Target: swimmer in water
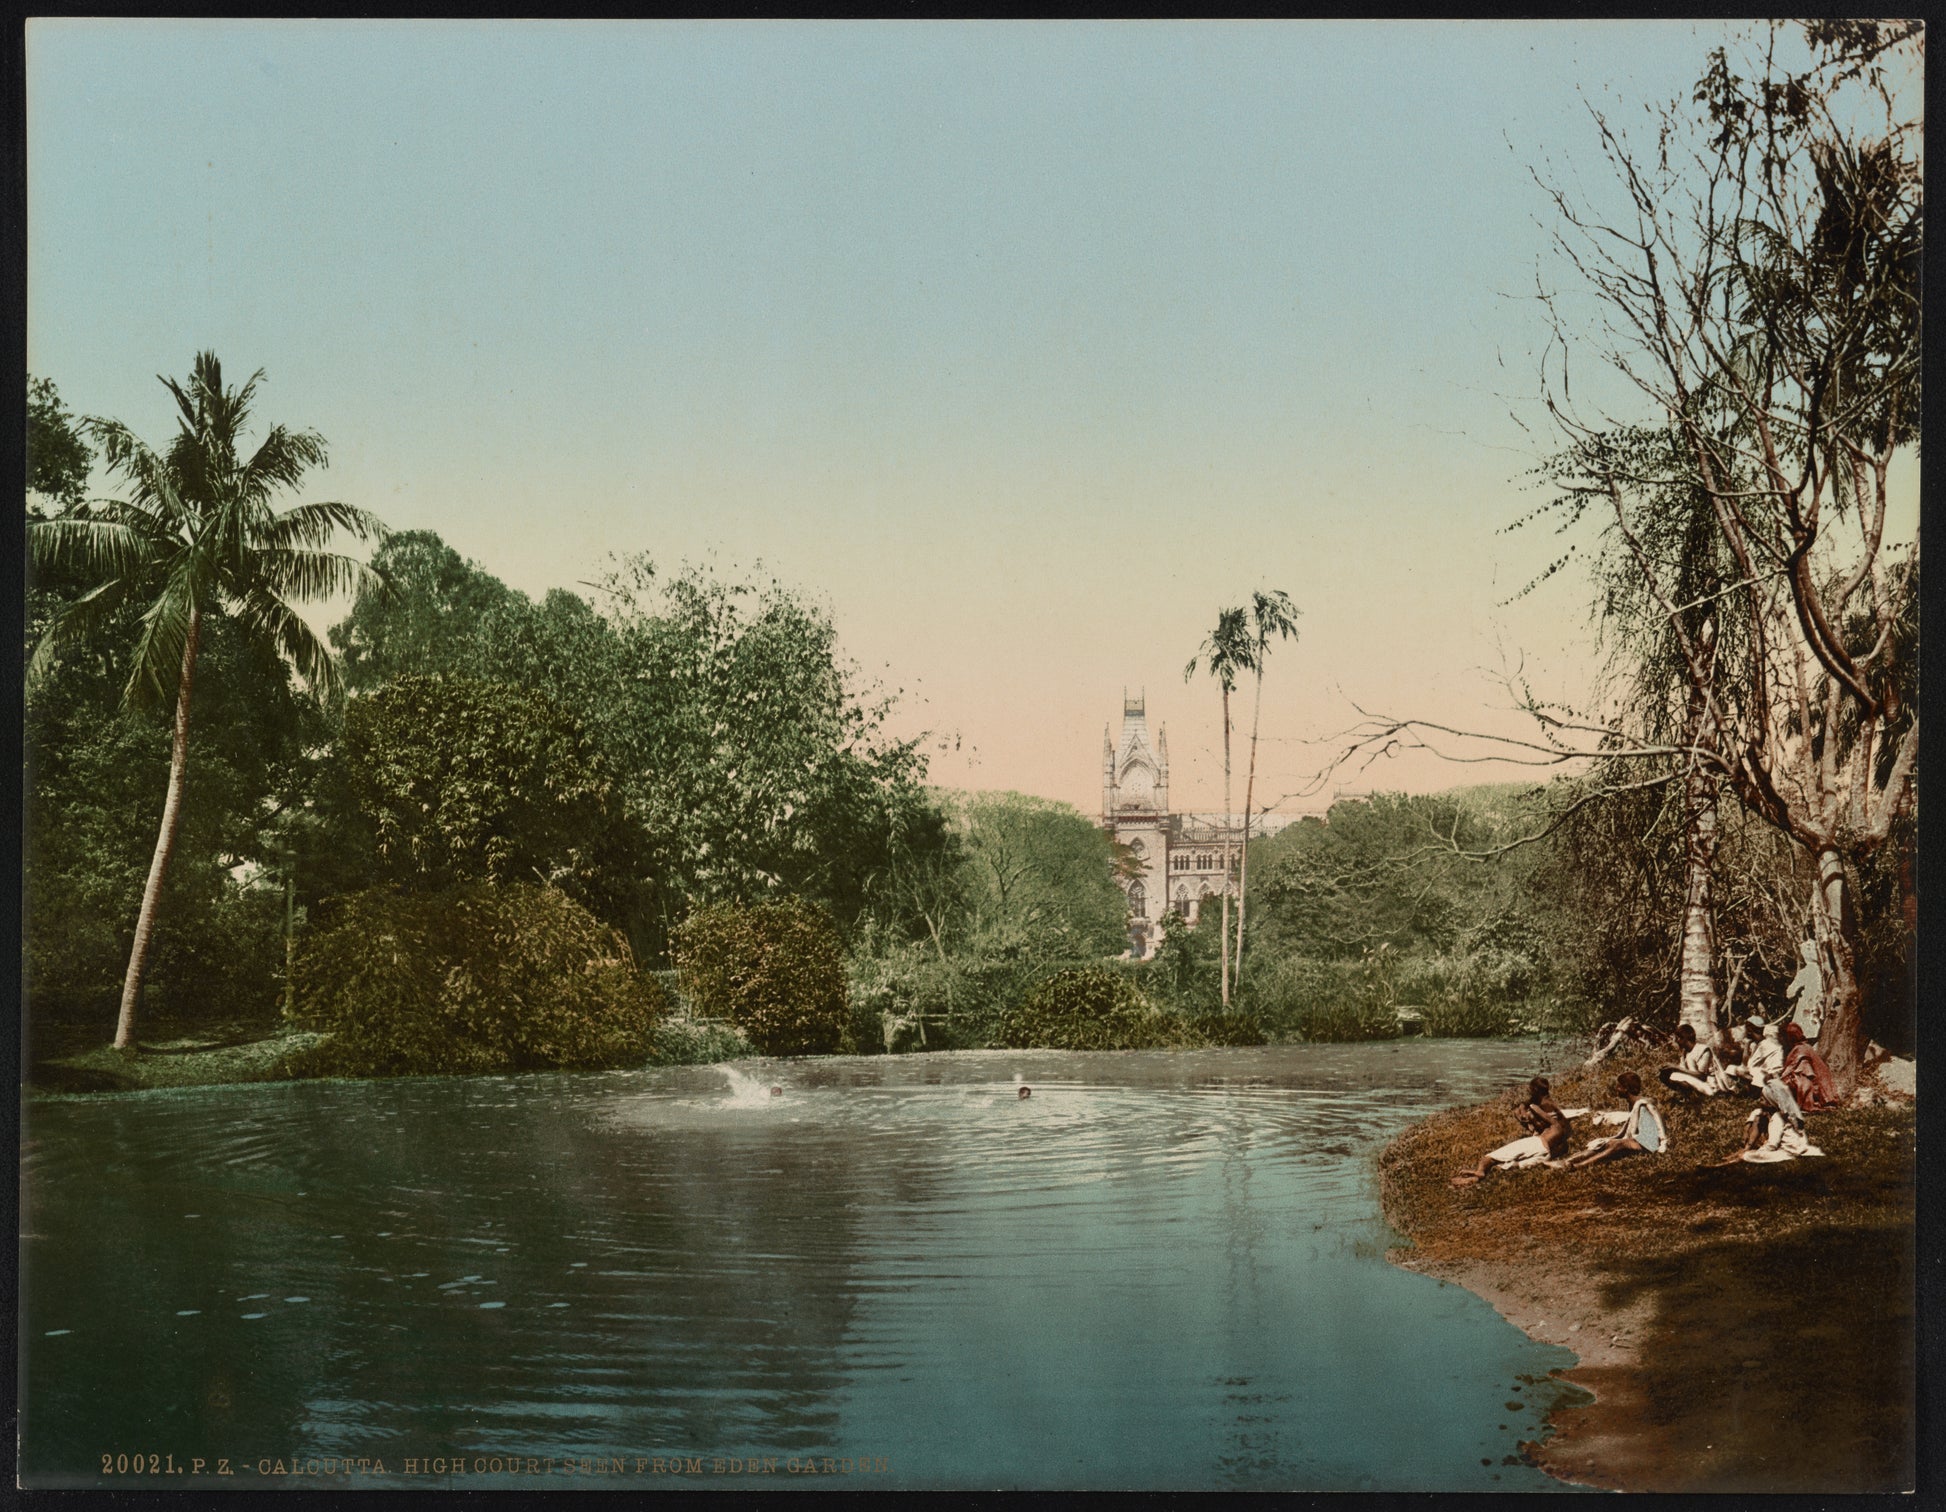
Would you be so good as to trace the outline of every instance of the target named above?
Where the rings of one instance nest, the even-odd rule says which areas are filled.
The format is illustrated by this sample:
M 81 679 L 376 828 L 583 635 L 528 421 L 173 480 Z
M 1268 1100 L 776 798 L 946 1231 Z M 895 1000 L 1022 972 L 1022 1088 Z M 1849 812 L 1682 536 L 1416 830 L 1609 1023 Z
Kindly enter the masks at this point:
M 775 1097 L 779 1097 L 783 1095 L 783 1089 L 779 1086 L 772 1086 L 770 1089 L 770 1096 Z
M 1031 1087 L 1024 1085 L 1019 1088 L 1018 1095 L 1019 1100 L 1025 1100 L 1031 1097 Z

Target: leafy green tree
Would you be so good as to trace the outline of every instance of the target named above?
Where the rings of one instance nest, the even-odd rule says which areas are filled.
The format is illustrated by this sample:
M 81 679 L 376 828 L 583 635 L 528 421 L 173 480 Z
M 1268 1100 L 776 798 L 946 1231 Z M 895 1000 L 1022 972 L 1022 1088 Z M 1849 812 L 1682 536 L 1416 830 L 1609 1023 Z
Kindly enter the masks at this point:
M 954 794 L 948 801 L 965 859 L 966 877 L 963 899 L 967 934 L 990 942 L 1015 938 L 1031 943 L 1040 954 L 1079 957 L 1112 955 L 1122 948 L 1126 902 L 1114 879 L 1114 854 L 1110 836 L 1070 805 L 1012 792 Z
M 725 582 L 694 569 L 658 586 L 646 558 L 634 558 L 606 580 L 604 619 L 615 635 L 613 654 L 602 668 L 583 675 L 584 697 L 599 695 L 606 708 L 589 722 L 599 730 L 647 843 L 661 932 L 670 928 L 694 905 L 800 895 L 825 906 L 841 929 L 852 929 L 871 909 L 890 905 L 895 858 L 943 844 L 944 824 L 923 785 L 925 762 L 917 740 L 890 740 L 884 731 L 891 697 L 856 687 L 853 672 L 839 661 L 830 615 L 775 583 Z M 582 627 L 564 615 L 559 622 L 580 639 Z
M 293 1023 L 332 1036 L 293 1068 L 313 1074 L 483 1073 L 555 1068 L 595 1069 L 644 1064 L 663 1001 L 656 980 L 637 971 L 622 938 L 557 889 L 527 882 L 497 885 L 476 881 L 441 891 L 408 894 L 382 888 L 335 900 L 298 949 L 293 960 Z
M 421 530 L 389 534 L 371 557 L 372 578 L 361 584 L 348 616 L 329 631 L 329 640 L 338 653 L 344 686 L 353 691 L 370 690 L 403 676 L 444 674 L 488 678 L 506 676 L 495 666 L 492 628 L 501 617 L 528 607 L 526 598 L 460 555 L 433 532 Z
M 95 1012 L 121 981 L 150 854 L 145 834 L 169 778 L 168 718 L 164 710 L 123 706 L 121 665 L 141 630 L 139 611 L 130 604 L 79 654 L 64 655 L 27 694 L 23 728 L 27 778 L 23 807 L 24 953 L 30 1021 L 44 1027 Z M 269 884 L 277 860 L 272 831 L 299 794 L 326 732 L 319 708 L 295 686 L 286 663 L 217 613 L 205 623 L 201 659 L 204 672 L 188 756 L 200 777 L 184 794 L 176 859 L 165 882 L 161 907 L 171 921 L 151 958 L 144 1001 L 174 1016 L 233 1017 L 269 1009 L 282 963 L 278 901 Z M 33 644 L 62 603 L 62 595 L 38 586 L 29 594 L 27 642 Z
M 1217 624 L 1185 667 L 1185 682 L 1194 679 L 1200 665 L 1218 682 L 1222 695 L 1225 824 L 1223 849 L 1225 884 L 1223 888 L 1220 955 L 1222 1004 L 1227 1007 L 1231 998 L 1230 929 L 1230 887 L 1227 879 L 1233 875 L 1232 850 L 1234 831 L 1231 782 L 1232 767 L 1230 698 L 1239 675 L 1255 670 L 1254 651 L 1245 608 L 1220 609 Z
M 627 882 L 616 873 L 628 860 L 616 840 L 626 821 L 603 755 L 580 721 L 542 693 L 508 684 L 453 677 L 409 675 L 347 704 L 341 750 L 352 795 L 373 824 L 382 877 L 417 890 L 434 890 L 477 879 L 502 884 L 537 880 L 560 886 L 601 914 L 614 915 Z
M 1260 942 L 1282 955 L 1331 960 L 1358 959 L 1381 944 L 1398 953 L 1446 951 L 1456 946 L 1480 912 L 1469 901 L 1490 880 L 1481 866 L 1463 855 L 1489 846 L 1494 835 L 1471 809 L 1441 797 L 1377 794 L 1371 798 L 1336 802 L 1323 820 L 1307 818 L 1268 839 L 1256 842 L 1260 882 L 1256 932 Z
M 673 952 L 683 992 L 702 1013 L 728 1018 L 761 1053 L 779 1056 L 836 1052 L 846 1026 L 848 988 L 840 939 L 826 913 L 800 897 L 753 905 L 717 904 L 693 912 L 676 931 Z
M 75 419 L 65 407 L 52 380 L 30 378 L 28 388 L 27 445 L 28 518 L 46 518 L 47 508 L 33 496 L 51 503 L 58 514 L 81 504 L 93 465 L 93 455 Z
M 129 498 L 79 504 L 59 518 L 30 523 L 30 546 L 37 565 L 86 573 L 96 586 L 64 606 L 45 632 L 30 665 L 30 677 L 44 675 L 65 648 L 82 644 L 131 599 L 143 603 L 142 626 L 131 656 L 124 698 L 161 697 L 172 678 L 176 699 L 169 784 L 132 941 L 114 1043 L 129 1048 L 162 893 L 182 814 L 197 659 L 206 616 L 221 608 L 243 632 L 271 646 L 312 686 L 328 686 L 336 675 L 330 652 L 298 615 L 291 601 L 355 589 L 366 573 L 355 560 L 325 549 L 340 530 L 364 540 L 383 535 L 382 523 L 366 511 L 341 503 L 312 503 L 274 511 L 271 501 L 327 459 L 322 437 L 274 425 L 246 460 L 238 453 L 261 371 L 239 388 L 225 388 L 215 354 L 201 353 L 185 386 L 163 378 L 180 410 L 178 433 L 164 453 L 154 452 L 119 421 L 89 421 L 110 471 L 128 484 Z

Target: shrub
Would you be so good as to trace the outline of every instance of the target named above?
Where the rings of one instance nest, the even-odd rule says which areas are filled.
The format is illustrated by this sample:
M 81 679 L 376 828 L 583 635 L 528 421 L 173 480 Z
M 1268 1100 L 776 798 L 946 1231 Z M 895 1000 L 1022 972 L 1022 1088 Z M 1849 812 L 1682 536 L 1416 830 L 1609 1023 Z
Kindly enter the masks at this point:
M 884 1047 L 884 1014 L 906 1022 L 893 1048 L 939 1050 L 1001 1047 L 1004 1018 L 1034 987 L 1063 970 L 1087 968 L 1097 963 L 1045 957 L 1010 943 L 996 948 L 977 948 L 941 959 L 930 946 L 909 946 L 881 955 L 857 958 L 852 965 L 852 1006 L 850 1022 L 857 1053 L 874 1053 Z M 919 1039 L 917 1025 L 924 1023 L 924 1040 Z
M 648 1060 L 650 1065 L 680 1065 L 707 1064 L 743 1058 L 754 1053 L 752 1046 L 740 1032 L 726 1024 L 707 1022 L 686 1022 L 672 1017 L 658 1021 L 652 1032 Z
M 1250 1007 L 1261 1025 L 1274 1036 L 1315 1041 L 1357 1041 L 1394 1037 L 1399 1033 L 1396 996 L 1386 976 L 1386 963 L 1288 958 L 1269 964 L 1260 959 L 1248 986 Z
M 1000 1042 L 1007 1047 L 1097 1050 L 1191 1047 L 1204 1042 L 1189 1022 L 1156 1010 L 1127 976 L 1103 966 L 1063 970 L 1036 985 L 1022 1000 L 1003 1015 L 1000 1027 Z
M 1208 1013 L 1189 1019 L 1190 1026 L 1211 1045 L 1224 1046 L 1259 1046 L 1267 1043 L 1267 1036 L 1262 1025 L 1254 1015 L 1232 1011 Z
M 646 1060 L 663 997 L 653 980 L 635 970 L 625 941 L 559 890 L 535 885 L 474 883 L 442 892 L 407 894 L 375 889 L 327 904 L 322 926 L 298 943 L 292 962 L 294 1001 L 289 1017 L 300 1028 L 325 1031 L 331 1038 L 299 1058 L 298 1071 L 313 1074 L 465 1073 L 636 1065 Z
M 1489 1037 L 1515 1033 L 1547 1011 L 1546 1003 L 1535 1007 L 1534 990 L 1545 976 L 1530 955 L 1483 943 L 1463 953 L 1424 958 L 1402 967 L 1400 996 L 1423 1009 L 1427 1034 L 1451 1037 Z
M 729 1019 L 760 1053 L 771 1055 L 827 1054 L 840 1050 L 847 1026 L 847 983 L 840 940 L 829 918 L 813 904 L 796 898 L 755 905 L 715 905 L 692 914 L 673 934 L 672 951 L 683 992 L 700 1014 Z

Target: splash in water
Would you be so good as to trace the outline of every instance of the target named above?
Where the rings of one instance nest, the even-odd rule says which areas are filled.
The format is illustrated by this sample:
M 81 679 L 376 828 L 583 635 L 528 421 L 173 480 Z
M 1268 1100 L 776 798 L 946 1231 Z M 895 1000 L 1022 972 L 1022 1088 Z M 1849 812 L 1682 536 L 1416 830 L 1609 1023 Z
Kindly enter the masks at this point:
M 730 1093 L 727 1105 L 734 1107 L 768 1106 L 781 1098 L 781 1089 L 725 1065 L 720 1065 L 716 1068 L 724 1075 L 729 1085 Z

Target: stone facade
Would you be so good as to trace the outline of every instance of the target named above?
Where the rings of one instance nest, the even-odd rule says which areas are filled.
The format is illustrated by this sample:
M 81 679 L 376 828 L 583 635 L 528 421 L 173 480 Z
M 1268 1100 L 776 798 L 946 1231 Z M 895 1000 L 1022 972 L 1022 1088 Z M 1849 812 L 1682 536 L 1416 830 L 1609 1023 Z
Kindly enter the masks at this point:
M 1172 813 L 1169 807 L 1169 766 L 1166 728 L 1159 726 L 1151 743 L 1144 695 L 1125 696 L 1121 737 L 1117 744 L 1104 729 L 1102 810 L 1099 823 L 1141 863 L 1138 875 L 1122 884 L 1129 900 L 1128 932 L 1133 956 L 1148 959 L 1161 941 L 1161 919 L 1171 910 L 1194 926 L 1206 903 L 1220 911 L 1224 890 L 1233 892 L 1237 855 L 1233 846 L 1229 882 L 1225 883 L 1223 845 L 1225 818 L 1222 814 Z M 1253 838 L 1276 832 L 1288 821 L 1261 815 L 1249 829 Z M 1241 830 L 1241 816 L 1230 822 Z

